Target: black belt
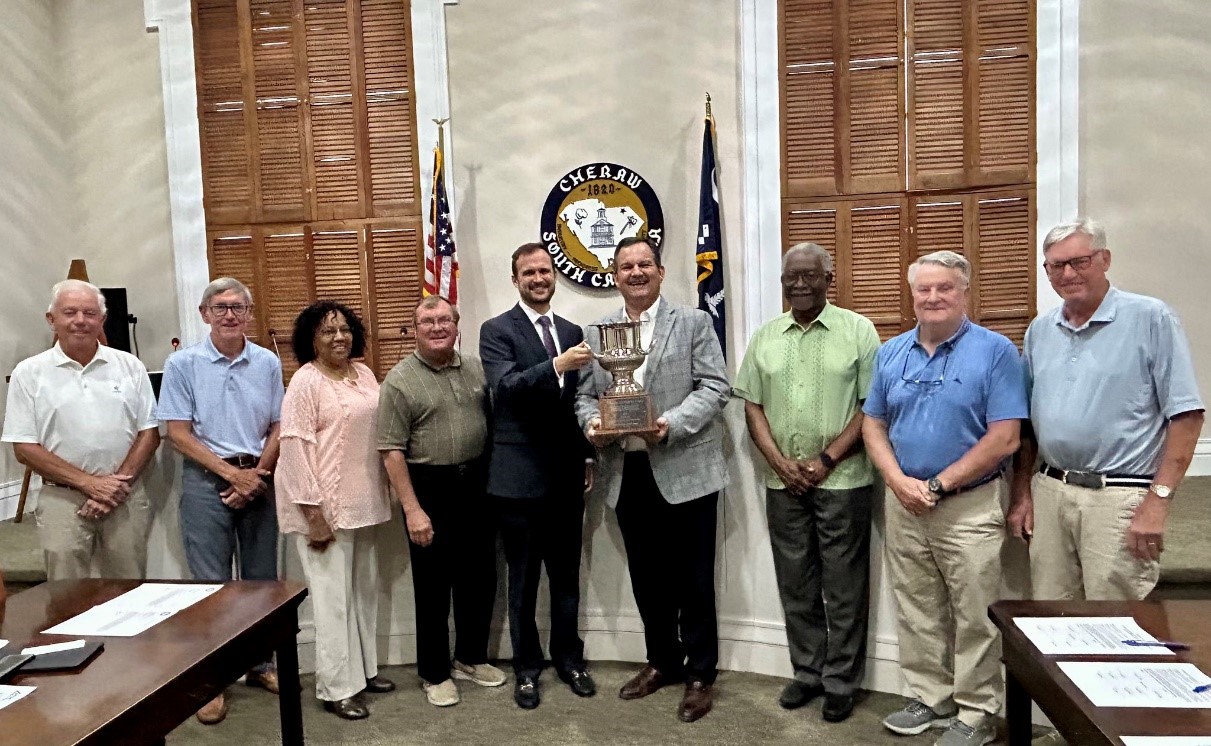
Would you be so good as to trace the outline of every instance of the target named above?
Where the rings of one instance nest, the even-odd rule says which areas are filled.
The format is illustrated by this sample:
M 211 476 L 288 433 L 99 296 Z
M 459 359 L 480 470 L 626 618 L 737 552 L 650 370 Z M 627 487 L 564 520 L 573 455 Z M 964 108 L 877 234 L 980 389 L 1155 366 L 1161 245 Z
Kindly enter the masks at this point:
M 1106 487 L 1150 487 L 1154 477 L 1150 475 L 1114 474 L 1102 474 L 1093 472 L 1070 470 L 1064 470 L 1053 467 L 1044 462 L 1039 469 L 1039 473 L 1064 483 L 1094 489 L 1102 489 Z
M 463 477 L 476 474 L 483 471 L 485 465 L 482 459 L 477 458 L 471 461 L 455 464 L 417 464 L 411 463 L 407 465 L 411 475 L 433 478 L 448 477 Z
M 223 458 L 224 462 L 242 469 L 249 468 L 253 468 L 257 466 L 259 462 L 259 456 L 254 456 L 247 454 L 238 454 L 234 456 Z
M 998 470 L 980 480 L 980 481 L 957 488 L 943 491 L 938 493 L 939 497 L 948 497 L 974 490 L 987 484 L 1001 477 L 1001 474 Z

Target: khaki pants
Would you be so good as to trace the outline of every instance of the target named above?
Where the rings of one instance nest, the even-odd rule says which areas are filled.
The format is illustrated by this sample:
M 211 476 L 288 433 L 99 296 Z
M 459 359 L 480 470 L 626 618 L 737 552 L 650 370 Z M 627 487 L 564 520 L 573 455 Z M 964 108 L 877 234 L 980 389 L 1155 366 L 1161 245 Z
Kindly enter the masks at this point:
M 1034 598 L 1041 600 L 1142 600 L 1153 590 L 1159 578 L 1160 562 L 1138 560 L 1126 548 L 1124 541 L 1135 511 L 1146 495 L 1148 489 L 1139 487 L 1109 487 L 1098 490 L 1067 484 L 1041 474 L 1035 474 L 1031 483 L 1034 507 L 1034 535 L 1030 544 L 1031 570 Z
M 309 549 L 305 535 L 296 535 L 296 543 L 311 596 L 316 643 L 316 697 L 325 701 L 337 701 L 351 697 L 365 689 L 366 681 L 378 674 L 376 636 L 379 584 L 379 572 L 374 539 L 376 528 L 372 526 L 351 530 L 334 530 L 335 539 L 323 552 Z
M 1000 554 L 1005 535 L 1005 517 L 1001 499 L 1003 480 L 997 480 L 968 492 L 941 499 L 933 510 L 918 517 L 907 512 L 890 489 L 885 490 L 886 557 L 899 613 L 899 655 L 902 672 L 912 695 L 937 712 L 949 713 L 957 706 L 960 720 L 976 728 L 999 711 L 1004 689 L 1000 661 L 1000 637 L 986 610 L 998 598 L 1001 575 Z
M 126 502 L 101 519 L 83 519 L 76 514 L 86 500 L 85 494 L 69 488 L 44 484 L 39 493 L 35 516 L 44 553 L 48 580 L 89 578 L 95 556 L 101 577 L 131 579 L 142 579 L 146 573 L 147 539 L 150 528 L 150 504 L 142 485 L 136 481 Z

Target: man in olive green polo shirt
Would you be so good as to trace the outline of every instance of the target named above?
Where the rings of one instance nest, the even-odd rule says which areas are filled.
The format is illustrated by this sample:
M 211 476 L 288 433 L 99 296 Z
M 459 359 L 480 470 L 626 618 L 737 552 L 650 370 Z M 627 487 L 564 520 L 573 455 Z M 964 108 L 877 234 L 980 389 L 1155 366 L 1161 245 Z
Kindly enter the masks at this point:
M 486 686 L 501 686 L 507 678 L 499 669 L 487 663 L 487 650 L 496 579 L 495 525 L 486 492 L 486 463 L 484 457 L 487 428 L 486 380 L 480 361 L 457 352 L 458 310 L 439 295 L 423 298 L 414 315 L 417 338 L 417 351 L 399 362 L 388 374 L 381 387 L 378 417 L 378 449 L 382 454 L 391 488 L 402 505 L 410 548 L 414 593 L 418 671 L 428 702 L 437 706 L 456 705 L 461 697 L 451 677 Z M 448 621 L 453 593 L 456 642 L 451 664 Z
M 750 342 L 733 390 L 744 401 L 749 434 L 773 471 L 767 477 L 767 512 L 777 580 L 783 606 L 794 678 L 782 691 L 779 704 L 790 710 L 824 694 L 823 718 L 830 722 L 844 721 L 853 710 L 854 693 L 864 674 L 868 603 L 868 566 L 873 470 L 861 445 L 862 402 L 871 383 L 879 337 L 872 323 L 863 316 L 827 303 L 826 292 L 834 277 L 832 260 L 826 249 L 806 242 L 790 249 L 783 257 L 782 290 L 791 309 L 760 328 Z

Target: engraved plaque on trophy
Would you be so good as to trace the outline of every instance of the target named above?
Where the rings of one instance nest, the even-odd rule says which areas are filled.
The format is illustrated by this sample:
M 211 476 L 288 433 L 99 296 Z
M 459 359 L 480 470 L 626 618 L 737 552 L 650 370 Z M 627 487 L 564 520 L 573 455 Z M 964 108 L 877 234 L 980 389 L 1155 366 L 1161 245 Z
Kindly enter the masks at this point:
M 602 352 L 594 355 L 602 367 L 612 375 L 613 381 L 599 397 L 599 408 L 601 423 L 598 433 L 604 435 L 639 435 L 657 432 L 650 395 L 634 379 L 634 372 L 642 365 L 649 350 L 643 350 L 639 322 L 628 321 L 595 325 L 600 335 Z

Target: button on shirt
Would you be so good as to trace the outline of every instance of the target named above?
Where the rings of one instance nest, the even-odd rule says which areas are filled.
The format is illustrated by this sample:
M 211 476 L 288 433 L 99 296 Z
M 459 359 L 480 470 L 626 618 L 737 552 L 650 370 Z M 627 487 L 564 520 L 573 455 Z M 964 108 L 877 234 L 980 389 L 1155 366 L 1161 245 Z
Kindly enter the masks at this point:
M 266 437 L 272 425 L 279 421 L 284 389 L 280 361 L 272 352 L 249 341 L 237 357 L 231 360 L 219 352 L 208 334 L 201 342 L 173 354 L 166 360 L 157 415 L 161 421 L 190 421 L 194 437 L 222 459 L 242 454 L 258 456 L 263 452 Z
M 1024 352 L 1030 386 L 1031 418 L 1043 459 L 1057 468 L 1104 473 L 1152 475 L 1158 466 L 1165 440 L 1167 420 L 1175 415 L 1204 408 L 1198 390 L 1190 350 L 1179 319 L 1167 305 L 1157 299 L 1111 288 L 1087 324 L 1075 329 L 1063 316 L 1062 306 L 1040 316 L 1030 325 L 1025 338 Z
M 139 432 L 156 427 L 154 394 L 144 366 L 135 356 L 102 345 L 88 364 L 83 366 L 66 355 L 57 343 L 54 347 L 19 363 L 13 371 L 9 385 L 2 440 L 9 443 L 37 444 L 88 474 L 111 474 L 122 464 Z
M 937 347 L 932 358 L 918 342 L 918 328 L 894 337 L 881 347 L 876 358 L 876 370 L 864 408 L 865 414 L 887 423 L 889 439 L 901 470 L 910 478 L 929 479 L 960 458 L 986 434 L 990 422 L 1028 418 L 1024 365 L 1015 346 L 1006 337 L 964 319 L 957 333 Z
M 791 313 L 784 313 L 758 329 L 750 342 L 733 389 L 736 396 L 762 406 L 778 450 L 786 457 L 799 460 L 816 458 L 846 427 L 866 397 L 874 372 L 874 363 L 880 340 L 872 322 L 857 313 L 828 304 L 806 328 L 795 321 Z M 864 450 L 839 463 L 820 487 L 827 489 L 854 489 L 872 484 L 874 472 Z M 767 475 L 767 488 L 786 489 L 772 468 Z
M 402 360 L 389 372 L 380 389 L 378 424 L 378 451 L 400 450 L 408 463 L 432 465 L 455 465 L 469 462 L 483 455 L 487 436 L 486 381 L 480 360 L 456 352 L 450 364 L 442 368 L 433 367 L 415 352 Z
M 547 318 L 550 325 L 551 334 L 555 347 L 557 356 L 563 352 L 561 344 L 556 330 L 553 312 L 548 309 L 547 314 L 540 314 L 525 303 L 518 303 L 519 306 L 527 316 L 538 337 L 540 344 L 546 345 L 543 341 L 543 330 L 539 320 L 544 317 Z M 564 385 L 564 377 L 560 375 L 556 372 L 556 377 L 560 388 L 562 389 Z M 554 363 L 552 360 L 552 366 L 554 370 Z

